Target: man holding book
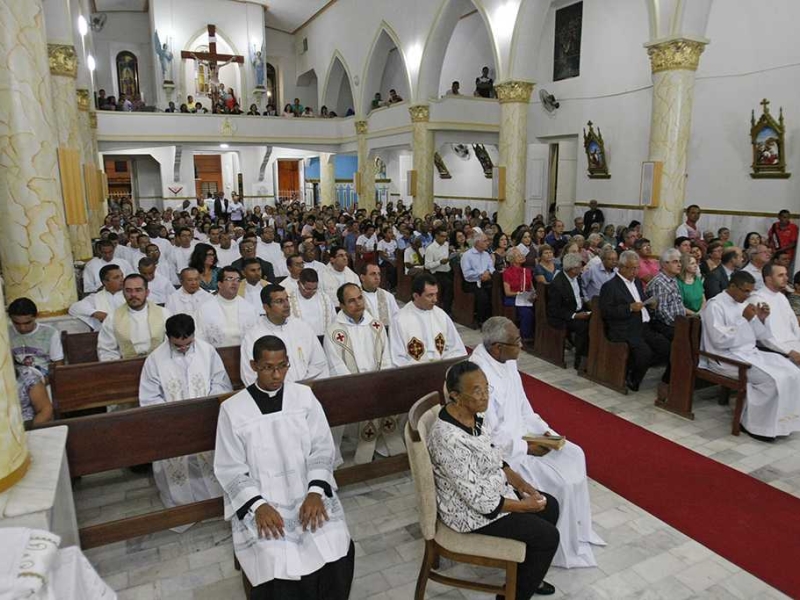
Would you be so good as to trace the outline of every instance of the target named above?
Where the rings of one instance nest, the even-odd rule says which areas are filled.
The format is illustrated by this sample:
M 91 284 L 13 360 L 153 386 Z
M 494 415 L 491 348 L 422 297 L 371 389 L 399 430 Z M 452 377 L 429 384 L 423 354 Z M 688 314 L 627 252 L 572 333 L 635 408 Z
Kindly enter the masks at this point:
M 606 545 L 593 529 L 584 453 L 580 447 L 563 439 L 533 409 L 525 393 L 517 367 L 517 360 L 521 347 L 520 332 L 513 322 L 504 317 L 490 317 L 481 328 L 483 343 L 475 349 L 469 360 L 479 365 L 488 379 L 490 396 L 488 409 L 485 414 L 484 426 L 490 431 L 494 445 L 502 450 L 505 461 L 537 489 L 545 489 L 557 499 L 562 510 L 557 526 L 560 534 L 560 544 L 552 564 L 564 568 L 597 566 L 591 545 Z

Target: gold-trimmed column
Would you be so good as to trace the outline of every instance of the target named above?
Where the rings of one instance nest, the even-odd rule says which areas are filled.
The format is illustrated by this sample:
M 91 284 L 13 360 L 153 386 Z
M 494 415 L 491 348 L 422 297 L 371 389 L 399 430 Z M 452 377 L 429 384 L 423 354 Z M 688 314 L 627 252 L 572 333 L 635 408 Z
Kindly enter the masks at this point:
M 328 153 L 320 153 L 320 202 L 322 206 L 332 206 L 335 204 L 336 196 L 335 162 L 335 155 Z
M 505 167 L 505 199 L 498 202 L 498 222 L 505 231 L 511 231 L 524 221 L 525 212 L 527 142 L 527 120 L 530 97 L 535 84 L 531 82 L 512 80 L 498 83 L 495 88 L 500 104 L 501 114 L 499 140 L 499 155 L 500 165 Z
M 64 314 L 77 297 L 72 255 L 67 235 L 57 162 L 57 139 L 41 0 L 0 0 L 0 20 L 5 34 L 0 35 L 0 148 L 4 149 L 0 156 L 0 259 L 2 263 L 7 295 L 10 300 L 25 296 L 34 300 L 43 315 Z
M 6 317 L 5 306 L 2 289 L 0 285 L 0 493 L 11 487 L 24 476 L 27 471 L 30 461 L 17 389 L 16 380 L 8 333 L 8 321 Z
M 412 149 L 413 155 L 412 160 L 413 168 L 416 173 L 416 194 L 413 199 L 412 212 L 415 217 L 423 218 L 428 214 L 432 214 L 434 210 L 434 182 L 433 178 L 434 162 L 434 135 L 429 126 L 430 112 L 428 105 L 414 105 L 409 108 L 412 125 Z
M 663 163 L 660 191 L 660 201 L 658 207 L 644 210 L 644 233 L 651 241 L 655 254 L 673 246 L 675 230 L 682 221 L 685 199 L 685 182 L 688 146 L 691 133 L 691 120 L 696 70 L 706 42 L 682 38 L 677 38 L 646 45 L 651 64 L 653 87 L 652 111 L 649 148 L 649 160 Z
M 94 170 L 96 169 L 97 157 L 95 131 L 91 125 L 92 116 L 96 124 L 96 114 L 89 109 L 93 109 L 90 91 L 87 87 L 76 89 L 77 99 L 82 164 Z M 98 237 L 100 229 L 103 225 L 103 219 L 100 215 L 99 207 L 94 206 L 90 200 L 92 196 L 89 189 L 90 182 L 84 179 L 84 189 L 88 212 L 88 220 L 91 237 Z
M 83 146 L 80 132 L 79 103 L 83 100 L 78 96 L 76 85 L 78 62 L 74 46 L 66 44 L 48 44 L 48 53 L 53 95 L 53 105 L 56 119 L 59 149 L 59 167 L 65 211 L 65 215 L 73 256 L 75 260 L 87 261 L 92 258 L 91 235 L 86 204 L 86 196 L 81 178 L 81 154 Z
M 368 125 L 368 121 L 364 120 L 360 120 L 355 122 L 357 137 L 358 169 L 360 176 L 360 189 L 358 193 L 358 207 L 366 210 L 368 214 L 376 207 L 375 196 L 375 172 L 374 165 L 370 159 L 367 139 Z

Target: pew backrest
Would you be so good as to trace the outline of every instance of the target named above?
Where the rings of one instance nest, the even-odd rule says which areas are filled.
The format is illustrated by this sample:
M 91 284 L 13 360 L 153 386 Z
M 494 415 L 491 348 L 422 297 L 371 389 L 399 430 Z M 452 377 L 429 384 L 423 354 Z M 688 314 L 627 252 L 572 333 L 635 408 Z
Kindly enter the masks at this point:
M 404 251 L 399 249 L 395 252 L 397 275 L 397 283 L 395 295 L 398 301 L 405 302 L 410 302 L 412 297 L 411 290 L 412 277 L 405 272 L 404 257 Z
M 626 342 L 611 342 L 607 337 L 605 324 L 603 320 L 599 297 L 595 296 L 591 301 L 591 309 L 592 313 L 589 324 L 589 352 L 586 369 L 581 375 L 625 395 L 628 391 L 625 383 L 628 359 L 630 350 Z
M 464 291 L 463 287 L 464 281 L 462 270 L 459 264 L 455 264 L 453 268 L 453 292 L 452 315 L 454 321 L 468 327 L 473 328 L 475 324 L 474 314 L 475 308 L 475 298 L 474 294 Z
M 98 362 L 97 345 L 98 332 L 72 333 L 61 331 L 61 340 L 66 364 L 78 364 L 94 362 Z
M 533 354 L 539 358 L 562 368 L 566 368 L 564 353 L 565 349 L 566 329 L 559 329 L 551 326 L 548 321 L 547 314 L 547 305 L 549 293 L 549 284 L 537 281 L 536 285 L 535 316 L 535 322 Z

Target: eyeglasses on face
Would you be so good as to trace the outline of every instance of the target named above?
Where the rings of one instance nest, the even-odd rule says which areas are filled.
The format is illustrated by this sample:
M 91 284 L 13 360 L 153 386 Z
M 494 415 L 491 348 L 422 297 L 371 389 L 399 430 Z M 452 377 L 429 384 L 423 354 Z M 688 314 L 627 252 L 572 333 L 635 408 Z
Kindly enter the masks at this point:
M 263 372 L 276 373 L 281 372 L 287 370 L 291 365 L 287 362 L 283 362 L 276 365 L 264 364 L 256 364 L 254 369 L 258 372 Z

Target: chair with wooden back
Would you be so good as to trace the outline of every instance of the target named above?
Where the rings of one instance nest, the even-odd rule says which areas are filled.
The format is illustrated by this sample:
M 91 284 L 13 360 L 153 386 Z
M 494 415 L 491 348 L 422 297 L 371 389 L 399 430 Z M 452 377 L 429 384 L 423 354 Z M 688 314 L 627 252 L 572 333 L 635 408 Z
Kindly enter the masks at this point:
M 98 332 L 72 333 L 61 331 L 61 340 L 66 364 L 78 364 L 94 362 L 98 362 L 97 345 Z
M 550 326 L 547 318 L 548 284 L 537 282 L 536 287 L 537 298 L 534 303 L 535 323 L 533 354 L 538 358 L 565 369 L 567 365 L 564 358 L 565 341 L 567 334 L 566 329 L 560 329 Z
M 411 470 L 417 493 L 420 529 L 425 540 L 425 551 L 415 591 L 415 600 L 423 600 L 428 579 L 445 585 L 499 595 L 511 600 L 516 597 L 517 565 L 525 560 L 526 547 L 523 542 L 478 534 L 455 532 L 438 519 L 435 483 L 432 464 L 426 443 L 428 434 L 438 418 L 440 407 L 438 392 L 431 392 L 416 402 L 411 409 L 405 431 L 405 437 Z M 504 585 L 500 586 L 451 577 L 436 571 L 440 557 L 463 563 L 505 569 L 506 577 Z
M 412 277 L 405 274 L 404 252 L 398 249 L 395 254 L 396 258 L 397 277 L 396 298 L 402 302 L 410 302 L 412 297 L 411 290 Z
M 594 297 L 591 302 L 591 316 L 589 324 L 589 351 L 586 369 L 584 372 L 579 372 L 580 375 L 616 391 L 622 394 L 627 394 L 627 388 L 625 382 L 629 352 L 629 346 L 624 342 L 611 342 L 606 335 L 605 326 L 600 308 L 599 297 Z
M 475 295 L 464 291 L 463 286 L 464 280 L 460 265 L 455 265 L 453 269 L 453 292 L 452 315 L 454 321 L 460 324 L 471 328 L 475 328 Z

